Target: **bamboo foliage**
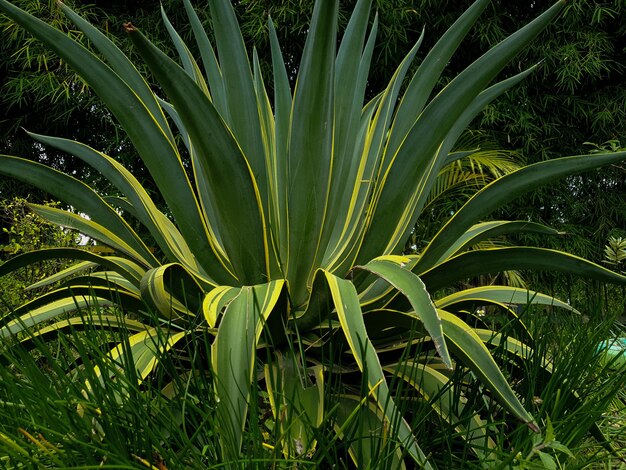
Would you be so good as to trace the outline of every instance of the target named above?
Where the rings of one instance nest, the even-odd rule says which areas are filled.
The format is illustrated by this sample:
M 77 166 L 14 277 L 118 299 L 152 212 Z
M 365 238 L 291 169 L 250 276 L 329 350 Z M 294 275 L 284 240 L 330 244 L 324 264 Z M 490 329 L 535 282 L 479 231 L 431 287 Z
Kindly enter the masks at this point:
M 554 235 L 554 230 L 531 222 L 481 221 L 511 199 L 552 180 L 623 160 L 626 152 L 570 157 L 531 165 L 501 177 L 480 190 L 449 220 L 421 253 L 404 257 L 402 247 L 430 197 L 443 169 L 463 156 L 451 152 L 463 130 L 483 108 L 531 73 L 534 68 L 497 82 L 498 72 L 558 15 L 562 0 L 479 58 L 435 96 L 431 97 L 442 70 L 489 1 L 477 0 L 445 34 L 411 76 L 407 76 L 422 38 L 399 65 L 388 86 L 368 102 L 364 99 L 377 28 L 376 17 L 369 29 L 371 0 L 359 0 L 337 48 L 337 1 L 317 1 L 295 84 L 292 89 L 273 24 L 269 21 L 274 76 L 263 78 L 255 52 L 248 55 L 230 1 L 210 0 L 215 45 L 202 27 L 189 0 L 184 3 L 197 44 L 185 44 L 162 13 L 179 58 L 169 58 L 130 23 L 124 27 L 164 93 L 158 97 L 128 59 L 109 39 L 66 6 L 61 9 L 90 40 L 94 53 L 5 0 L 0 0 L 0 9 L 54 51 L 83 77 L 122 125 L 157 185 L 168 210 L 160 209 L 132 173 L 113 158 L 77 142 L 34 134 L 33 139 L 79 158 L 99 171 L 117 190 L 119 197 L 104 197 L 71 176 L 13 156 L 1 156 L 0 173 L 41 188 L 89 217 L 33 206 L 33 210 L 49 220 L 77 230 L 115 250 L 115 256 L 101 256 L 76 249 L 55 249 L 21 255 L 0 266 L 0 275 L 39 260 L 54 257 L 76 259 L 77 265 L 49 281 L 67 280 L 62 287 L 18 309 L 0 325 L 0 337 L 22 340 L 42 326 L 47 334 L 73 324 L 62 316 L 95 303 L 119 306 L 127 312 L 133 354 L 142 380 L 158 366 L 157 357 L 202 330 L 214 336 L 210 351 L 224 459 L 235 461 L 240 455 L 251 387 L 257 379 L 266 381 L 275 418 L 280 421 L 285 406 L 293 406 L 317 426 L 322 426 L 324 376 L 342 372 L 323 350 L 341 344 L 368 384 L 365 407 L 348 392 L 337 398 L 336 427 L 340 438 L 351 427 L 350 416 L 358 410 L 373 427 L 389 428 L 395 458 L 400 462 L 403 454 L 425 468 L 431 467 L 406 416 L 401 415 L 388 382 L 390 376 L 405 381 L 427 400 L 445 385 L 443 370 L 464 367 L 470 369 L 508 412 L 535 430 L 536 423 L 517 398 L 480 336 L 459 314 L 470 303 L 496 306 L 514 315 L 509 305 L 532 303 L 572 308 L 548 296 L 497 285 L 452 293 L 455 283 L 476 275 L 514 269 L 556 269 L 625 284 L 625 277 L 569 254 L 529 247 L 482 250 L 480 243 L 495 236 L 522 231 Z M 283 425 L 286 441 L 267 443 L 291 457 L 314 451 L 315 439 L 308 434 L 294 447 L 292 429 Z M 493 444 L 477 414 L 463 435 L 479 457 Z M 158 248 L 156 255 L 121 216 L 123 210 L 147 229 Z M 441 403 L 434 410 L 453 424 L 457 411 Z M 353 457 L 372 454 L 363 440 L 350 446 Z M 411 356 L 417 337 L 430 351 L 420 359 Z M 257 353 L 270 347 L 277 359 L 271 366 Z M 445 288 L 448 295 L 433 303 L 430 296 Z M 89 276 L 69 276 L 90 268 Z M 298 420 L 294 429 L 305 429 L 307 423 Z M 383 351 L 397 350 L 392 361 Z M 292 373 L 303 380 L 294 384 Z

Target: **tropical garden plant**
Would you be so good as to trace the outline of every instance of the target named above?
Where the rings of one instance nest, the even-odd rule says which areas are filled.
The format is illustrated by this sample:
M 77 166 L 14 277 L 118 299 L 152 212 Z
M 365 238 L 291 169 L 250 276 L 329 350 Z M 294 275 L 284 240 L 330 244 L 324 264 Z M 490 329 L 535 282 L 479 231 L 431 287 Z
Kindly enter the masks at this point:
M 425 468 L 432 467 L 411 422 L 410 400 L 425 398 L 440 419 L 452 424 L 484 465 L 496 459 L 486 417 L 475 414 L 463 422 L 465 388 L 479 382 L 484 400 L 497 400 L 502 410 L 534 430 L 539 430 L 487 348 L 498 343 L 514 356 L 528 357 L 528 333 L 510 305 L 532 303 L 574 309 L 548 295 L 502 286 L 458 288 L 460 282 L 479 275 L 513 269 L 556 269 L 623 285 L 626 277 L 566 253 L 532 247 L 485 248 L 481 241 L 521 231 L 550 235 L 557 231 L 531 221 L 481 221 L 513 198 L 562 177 L 626 159 L 626 152 L 562 158 L 524 167 L 488 184 L 463 205 L 418 254 L 402 254 L 442 169 L 468 154 L 452 151 L 459 136 L 484 107 L 531 73 L 534 67 L 491 85 L 500 71 L 558 15 L 563 0 L 480 57 L 435 95 L 440 74 L 489 1 L 477 0 L 441 38 L 411 76 L 406 77 L 422 38 L 399 65 L 387 87 L 367 102 L 364 97 L 378 23 L 375 17 L 369 29 L 371 0 L 359 0 L 337 48 L 337 1 L 316 1 L 298 74 L 285 67 L 272 20 L 269 24 L 273 65 L 272 86 L 266 86 L 255 50 L 248 56 L 230 2 L 210 1 L 215 49 L 188 0 L 184 3 L 199 51 L 183 42 L 163 13 L 164 21 L 179 54 L 180 64 L 166 56 L 129 22 L 124 27 L 164 93 L 158 97 L 130 61 L 109 39 L 65 5 L 60 7 L 89 40 L 96 53 L 4 0 L 0 0 L 0 9 L 64 59 L 101 98 L 128 135 L 167 206 L 162 211 L 130 171 L 113 158 L 78 142 L 42 135 L 32 135 L 39 143 L 61 150 L 93 166 L 111 183 L 111 192 L 103 196 L 80 181 L 44 165 L 11 156 L 1 156 L 0 173 L 38 187 L 75 208 L 76 213 L 32 204 L 33 211 L 52 222 L 79 231 L 116 251 L 110 257 L 75 248 L 44 249 L 14 257 L 0 267 L 0 275 L 42 259 L 69 258 L 77 263 L 37 285 L 68 279 L 64 286 L 21 306 L 2 322 L 0 337 L 21 342 L 81 325 L 129 332 L 128 338 L 110 350 L 111 367 L 96 366 L 83 391 L 88 396 L 100 382 L 116 381 L 116 366 L 134 364 L 137 381 L 150 381 L 165 353 L 183 350 L 191 343 L 203 341 L 211 387 L 204 392 L 215 396 L 215 418 L 222 460 L 235 463 L 245 451 L 243 440 L 254 383 L 263 383 L 275 424 L 266 448 L 290 458 L 313 455 L 316 448 L 315 431 L 331 418 L 338 439 L 347 438 L 353 460 L 362 465 L 380 447 L 389 449 L 386 465 L 397 468 L 406 458 Z M 491 306 L 519 325 L 519 338 L 504 337 L 481 316 L 473 314 L 475 305 Z M 133 217 L 151 234 L 144 241 L 126 220 Z M 184 379 L 166 387 L 170 397 L 184 394 Z M 328 384 L 340 382 L 334 397 L 327 398 Z M 123 309 L 125 315 L 106 314 L 109 307 Z M 91 307 L 103 313 L 91 317 L 82 312 Z M 463 377 L 452 387 L 449 376 Z

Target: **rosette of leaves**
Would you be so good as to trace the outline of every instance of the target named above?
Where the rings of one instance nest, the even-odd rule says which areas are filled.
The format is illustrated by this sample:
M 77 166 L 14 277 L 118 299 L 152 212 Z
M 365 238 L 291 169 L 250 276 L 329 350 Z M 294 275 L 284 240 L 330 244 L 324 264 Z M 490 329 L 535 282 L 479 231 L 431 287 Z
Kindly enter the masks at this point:
M 390 379 L 404 381 L 417 397 L 444 395 L 434 408 L 441 418 L 459 427 L 462 400 L 454 407 L 448 398 L 458 392 L 447 386 L 450 369 L 466 369 L 506 411 L 536 430 L 534 418 L 524 409 L 486 346 L 498 332 L 470 326 L 459 313 L 473 304 L 494 305 L 514 316 L 511 304 L 531 302 L 570 307 L 546 295 L 500 286 L 455 290 L 457 283 L 473 276 L 513 269 L 557 269 L 624 284 L 625 277 L 566 253 L 531 247 L 472 249 L 485 240 L 511 232 L 557 233 L 548 227 L 525 221 L 480 221 L 511 199 L 557 178 L 626 159 L 626 152 L 568 157 L 527 166 L 486 185 L 454 214 L 419 254 L 404 256 L 401 252 L 442 168 L 467 154 L 450 152 L 461 133 L 486 105 L 527 76 L 533 68 L 497 82 L 498 72 L 557 16 L 562 1 L 485 53 L 433 97 L 440 73 L 489 1 L 477 0 L 446 32 L 411 76 L 407 77 L 421 37 L 398 67 L 387 87 L 367 102 L 364 98 L 378 23 L 370 20 L 371 0 L 359 0 L 339 43 L 337 28 L 337 1 L 318 1 L 315 5 L 305 48 L 293 87 L 270 19 L 269 29 L 273 66 L 270 88 L 262 75 L 255 51 L 248 55 L 230 2 L 210 0 L 214 45 L 188 1 L 184 1 L 197 45 L 185 45 L 165 16 L 164 21 L 179 54 L 178 62 L 166 56 L 130 23 L 124 26 L 164 93 L 158 97 L 128 59 L 108 38 L 64 5 L 61 9 L 89 39 L 95 53 L 5 1 L 0 0 L 0 9 L 52 49 L 81 75 L 121 124 L 152 177 L 168 209 L 160 210 L 132 173 L 113 158 L 78 142 L 34 134 L 33 139 L 84 160 L 111 182 L 115 195 L 104 197 L 70 175 L 12 156 L 1 156 L 0 173 L 37 186 L 76 208 L 77 214 L 31 204 L 32 210 L 50 221 L 74 229 L 115 250 L 110 257 L 71 248 L 41 250 L 16 257 L 0 267 L 0 275 L 39 260 L 56 257 L 75 259 L 75 265 L 43 283 L 90 270 L 89 275 L 70 278 L 65 286 L 16 309 L 0 329 L 3 338 L 56 331 L 88 320 L 67 313 L 92 304 L 121 306 L 128 316 L 91 319 L 104 328 L 124 328 L 130 331 L 126 350 L 120 344 L 110 352 L 112 359 L 131 354 L 140 380 L 146 380 L 158 365 L 159 356 L 208 332 L 218 426 L 224 461 L 234 461 L 240 457 L 251 387 L 259 380 L 266 387 L 276 422 L 274 440 L 266 445 L 292 457 L 315 451 L 315 435 L 311 430 L 332 418 L 339 437 L 357 433 L 350 445 L 352 458 L 363 463 L 382 443 L 390 447 L 395 464 L 405 457 L 428 469 L 430 465 L 409 423 L 410 412 L 402 416 L 388 384 Z M 458 431 L 485 461 L 493 444 L 482 419 L 477 414 Z M 326 383 L 356 369 L 367 383 L 363 394 L 346 383 L 345 392 L 335 396 L 332 410 L 324 409 Z M 119 213 L 132 215 L 151 235 L 155 254 Z M 513 354 L 522 354 L 523 342 L 509 338 L 504 342 Z M 380 428 L 379 440 L 367 437 Z

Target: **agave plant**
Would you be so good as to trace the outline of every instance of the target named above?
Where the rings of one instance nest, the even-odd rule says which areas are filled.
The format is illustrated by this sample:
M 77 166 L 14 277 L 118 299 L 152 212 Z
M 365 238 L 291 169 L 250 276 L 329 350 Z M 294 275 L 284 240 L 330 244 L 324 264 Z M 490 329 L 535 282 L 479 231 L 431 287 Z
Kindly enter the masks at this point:
M 95 303 L 122 307 L 126 316 L 101 316 L 90 321 L 104 328 L 123 328 L 131 332 L 126 353 L 120 344 L 109 353 L 113 360 L 128 352 L 134 359 L 139 380 L 146 380 L 158 365 L 157 357 L 186 342 L 210 335 L 210 358 L 224 460 L 235 461 L 241 454 L 251 387 L 259 380 L 266 387 L 277 424 L 274 441 L 265 444 L 293 458 L 315 450 L 315 428 L 332 418 L 339 438 L 358 427 L 367 435 L 379 427 L 397 466 L 405 457 L 428 469 L 431 465 L 409 423 L 410 411 L 401 415 L 388 381 L 403 381 L 419 397 L 452 396 L 446 371 L 466 369 L 505 410 L 536 431 L 537 424 L 521 404 L 485 345 L 498 340 L 497 331 L 472 327 L 458 313 L 474 304 L 495 305 L 514 316 L 509 304 L 529 302 L 572 308 L 546 295 L 500 286 L 455 290 L 456 283 L 476 275 L 514 269 L 556 269 L 623 284 L 626 278 L 572 255 L 534 247 L 475 249 L 482 240 L 521 230 L 553 235 L 557 231 L 528 221 L 480 221 L 515 197 L 558 178 L 625 159 L 626 152 L 569 157 L 531 165 L 499 178 L 476 193 L 417 255 L 403 255 L 404 244 L 426 203 L 440 171 L 467 154 L 450 151 L 465 128 L 486 105 L 527 76 L 533 68 L 492 84 L 501 69 L 557 16 L 563 0 L 473 62 L 439 93 L 431 97 L 443 69 L 489 1 L 477 0 L 438 41 L 411 77 L 406 77 L 421 42 L 421 37 L 397 68 L 386 88 L 366 103 L 366 86 L 378 24 L 375 17 L 369 28 L 371 0 L 359 0 L 337 47 L 337 1 L 316 1 L 295 85 L 291 87 L 273 24 L 269 21 L 273 74 L 270 96 L 255 51 L 248 55 L 231 4 L 224 0 L 210 0 L 215 49 L 188 0 L 184 2 L 197 46 L 186 45 L 163 14 L 164 21 L 179 54 L 178 62 L 166 56 L 130 23 L 124 26 L 163 92 L 158 97 L 130 61 L 109 39 L 65 5 L 59 6 L 98 50 L 93 52 L 6 1 L 0 0 L 0 9 L 52 49 L 92 87 L 125 130 L 167 204 L 160 209 L 131 172 L 111 157 L 78 142 L 33 134 L 40 143 L 60 149 L 92 166 L 112 184 L 111 195 L 103 196 L 81 182 L 44 165 L 11 156 L 1 156 L 0 173 L 37 186 L 76 209 L 75 213 L 32 204 L 32 210 L 50 221 L 74 229 L 115 250 L 110 257 L 75 248 L 45 249 L 15 257 L 0 267 L 0 275 L 47 258 L 71 258 L 77 264 L 32 287 L 64 280 L 65 285 L 15 310 L 0 329 L 0 337 L 24 340 L 34 334 L 54 332 L 89 320 L 71 313 Z M 365 394 L 347 386 L 334 400 L 334 408 L 325 410 L 325 382 L 346 370 L 359 371 L 366 382 Z M 493 443 L 479 415 L 458 431 L 480 457 L 488 458 Z M 461 401 L 454 406 L 444 397 L 433 405 L 440 418 L 460 428 Z M 372 439 L 357 439 L 350 444 L 352 458 L 362 463 L 373 451 Z M 150 234 L 153 240 L 143 241 L 120 214 L 132 215 Z M 524 344 L 511 338 L 501 343 L 518 355 Z

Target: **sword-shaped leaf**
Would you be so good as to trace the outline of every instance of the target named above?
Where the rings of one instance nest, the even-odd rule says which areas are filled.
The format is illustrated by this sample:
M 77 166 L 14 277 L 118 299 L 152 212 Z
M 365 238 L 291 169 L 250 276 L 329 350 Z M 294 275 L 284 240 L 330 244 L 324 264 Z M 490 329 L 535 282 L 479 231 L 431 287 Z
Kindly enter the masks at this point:
M 434 264 L 467 230 L 493 211 L 519 196 L 561 178 L 593 169 L 605 165 L 622 161 L 626 156 L 626 152 L 616 152 L 618 153 L 576 156 L 555 159 L 530 165 L 502 177 L 491 183 L 473 196 L 446 224 L 434 237 L 424 251 L 417 265 L 417 272 L 422 272 L 434 266 Z
M 16 319 L 9 322 L 0 328 L 0 338 L 7 338 L 18 334 L 25 331 L 31 331 L 31 329 L 47 321 L 52 320 L 61 315 L 79 310 L 96 306 L 101 307 L 113 306 L 115 303 L 106 299 L 88 296 L 81 297 L 79 298 L 64 298 L 57 300 L 38 308 L 32 310 Z
M 537 292 L 529 290 L 506 286 L 485 286 L 461 290 L 434 302 L 437 308 L 445 309 L 446 307 L 470 300 L 478 302 L 482 301 L 493 302 L 504 304 L 517 304 L 521 305 L 534 304 L 553 306 L 559 307 L 577 313 L 581 313 L 569 305 L 553 297 Z
M 324 253 L 324 247 L 320 247 L 320 240 L 328 202 L 328 188 L 331 181 L 332 149 L 332 140 L 334 124 L 333 109 L 333 97 L 338 4 L 334 1 L 316 2 L 294 92 L 287 162 L 288 176 L 287 188 L 288 206 L 288 257 L 285 275 L 290 283 L 291 295 L 296 305 L 302 305 L 308 296 L 307 288 Z
M 145 269 L 134 262 L 123 258 L 112 256 L 101 256 L 84 249 L 72 248 L 49 248 L 21 254 L 10 259 L 0 266 L 0 276 L 5 275 L 15 270 L 41 261 L 53 259 L 71 259 L 89 261 L 117 272 L 138 286 L 142 277 L 145 273 Z
M 267 270 L 269 250 L 262 203 L 256 176 L 241 148 L 206 95 L 184 71 L 131 25 L 126 25 L 127 30 L 133 42 L 164 89 L 179 115 L 198 155 L 198 162 L 202 167 L 209 198 L 213 207 L 220 208 L 214 212 L 217 219 L 210 224 L 218 228 L 227 254 L 240 283 L 253 285 L 269 274 Z

